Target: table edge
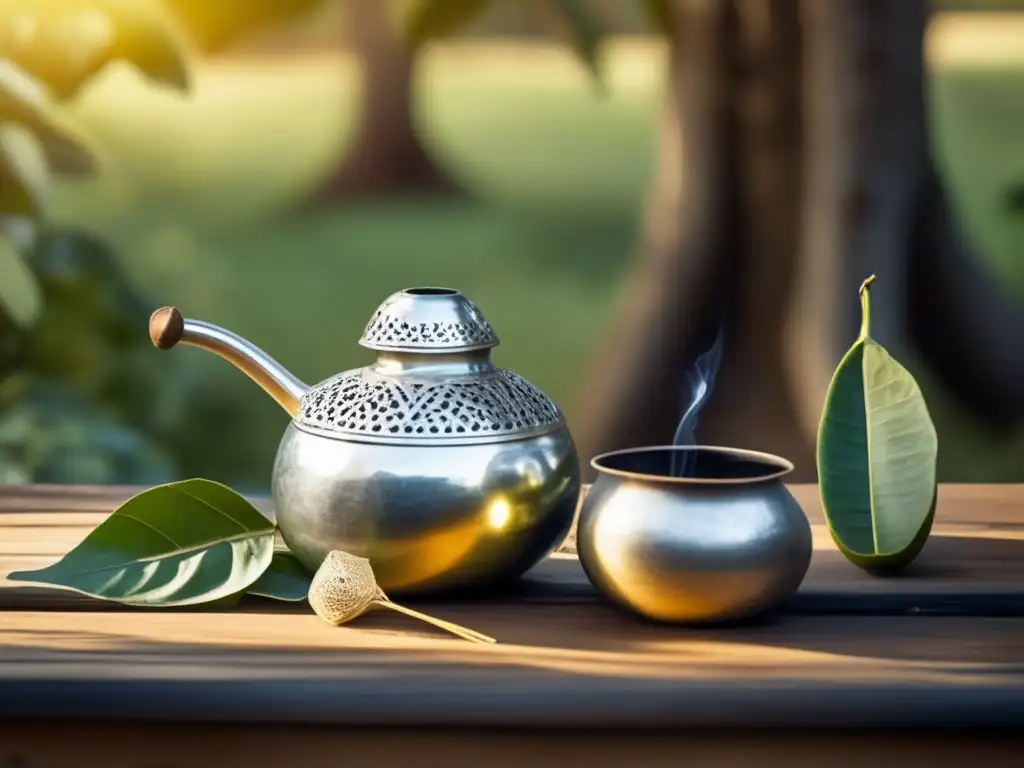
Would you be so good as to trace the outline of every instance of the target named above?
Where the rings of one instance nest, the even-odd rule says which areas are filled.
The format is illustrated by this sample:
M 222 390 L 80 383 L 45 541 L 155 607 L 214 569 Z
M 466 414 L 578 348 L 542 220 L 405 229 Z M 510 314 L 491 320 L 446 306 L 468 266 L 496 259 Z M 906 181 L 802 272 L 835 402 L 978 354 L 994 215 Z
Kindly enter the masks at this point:
M 991 685 L 921 684 L 895 685 L 796 682 L 760 684 L 652 681 L 627 686 L 627 680 L 568 680 L 539 686 L 514 682 L 481 686 L 479 681 L 440 680 L 429 685 L 410 680 L 374 681 L 184 681 L 9 679 L 3 682 L 4 696 L 0 697 L 0 718 L 24 720 L 96 720 L 314 725 L 349 727 L 457 727 L 602 730 L 721 729 L 797 728 L 815 730 L 876 729 L 935 730 L 1024 727 L 1024 683 Z

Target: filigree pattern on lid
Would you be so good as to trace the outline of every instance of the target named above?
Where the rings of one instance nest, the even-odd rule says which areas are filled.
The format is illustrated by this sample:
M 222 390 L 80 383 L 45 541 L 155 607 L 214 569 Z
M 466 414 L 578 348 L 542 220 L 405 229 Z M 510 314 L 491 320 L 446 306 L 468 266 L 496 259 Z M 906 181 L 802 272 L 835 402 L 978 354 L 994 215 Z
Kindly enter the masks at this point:
M 383 351 L 431 352 L 438 353 L 487 349 L 498 345 L 499 341 L 491 326 L 474 304 L 456 290 L 438 288 L 413 288 L 393 294 L 381 304 L 369 321 L 360 340 L 362 346 Z
M 561 425 L 564 420 L 559 408 L 541 391 L 522 377 L 508 370 L 496 369 L 490 375 L 429 383 L 400 381 L 363 368 L 339 374 L 310 390 L 301 400 L 296 423 L 317 429 L 373 438 L 382 441 L 468 439 L 489 438 L 536 432 Z
M 496 346 L 497 340 L 489 323 L 481 317 L 478 323 L 438 322 L 427 322 L 411 324 L 393 315 L 384 313 L 379 310 L 374 314 L 363 335 L 364 346 L 395 348 L 455 348 L 462 349 L 472 347 L 482 348 Z

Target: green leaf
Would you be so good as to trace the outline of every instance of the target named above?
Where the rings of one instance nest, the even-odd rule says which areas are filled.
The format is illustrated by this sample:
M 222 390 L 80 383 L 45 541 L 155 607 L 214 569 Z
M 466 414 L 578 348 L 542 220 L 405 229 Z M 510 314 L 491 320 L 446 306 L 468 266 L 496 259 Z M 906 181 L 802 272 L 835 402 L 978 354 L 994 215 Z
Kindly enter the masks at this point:
M 221 484 L 199 478 L 158 486 L 129 499 L 59 562 L 41 570 L 11 573 L 9 579 L 65 587 L 99 598 L 127 604 L 154 607 L 193 605 L 212 602 L 250 588 L 270 565 L 274 546 L 274 524 L 241 496 Z
M 37 161 L 37 146 L 32 144 L 30 136 L 10 126 L 0 125 L 0 216 L 23 218 L 39 221 L 45 217 L 46 197 L 49 178 L 45 167 Z
M 282 601 L 295 602 L 306 600 L 312 577 L 296 557 L 291 552 L 279 550 L 274 552 L 270 566 L 248 590 L 249 594 Z
M 657 32 L 671 39 L 675 36 L 675 15 L 672 6 L 671 0 L 644 0 L 643 2 L 646 12 L 648 18 Z
M 820 490 L 826 520 L 836 545 L 851 562 L 868 569 L 893 570 L 907 566 L 922 549 L 931 529 L 936 499 L 937 433 L 916 380 L 870 336 L 870 277 L 860 288 L 863 318 L 859 338 L 840 362 L 829 388 L 819 429 L 817 455 Z
M 112 61 L 119 60 L 132 64 L 150 79 L 183 90 L 189 87 L 187 48 L 181 32 L 172 16 L 155 0 L 4 0 L 0 5 L 0 58 L 10 61 L 47 85 L 52 95 L 59 99 L 72 98 L 88 82 Z
M 30 326 L 39 316 L 42 306 L 41 292 L 34 274 L 18 251 L 4 236 L 0 236 L 0 310 L 5 314 L 17 325 L 24 328 Z
M 50 107 L 45 89 L 35 80 L 9 61 L 0 61 L 0 124 L 11 123 L 20 126 L 31 133 L 41 146 L 49 167 L 56 172 L 64 174 L 85 175 L 95 173 L 98 169 L 95 153 Z
M 456 33 L 480 13 L 487 6 L 487 0 L 417 0 L 408 12 L 405 27 L 405 40 L 411 50 L 416 51 L 430 41 L 443 38 Z
M 576 54 L 588 69 L 599 88 L 604 89 L 603 62 L 601 56 L 601 46 L 607 34 L 600 21 L 591 11 L 583 0 L 550 0 L 552 9 L 568 31 L 571 44 Z

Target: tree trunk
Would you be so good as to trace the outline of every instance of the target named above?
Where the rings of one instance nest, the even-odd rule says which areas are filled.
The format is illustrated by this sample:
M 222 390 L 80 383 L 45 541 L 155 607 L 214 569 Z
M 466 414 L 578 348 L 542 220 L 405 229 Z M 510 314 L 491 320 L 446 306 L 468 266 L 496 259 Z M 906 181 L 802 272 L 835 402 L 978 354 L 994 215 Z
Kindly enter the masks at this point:
M 929 161 L 924 93 L 924 61 L 925 3 L 918 0 L 831 0 L 825 3 L 801 0 L 806 42 L 804 105 L 807 159 L 801 199 L 803 232 L 797 281 L 787 331 L 787 357 L 806 435 L 814 436 L 830 377 L 842 354 L 855 340 L 861 318 L 857 288 L 870 273 L 879 276 L 872 288 L 872 335 L 898 359 L 906 359 L 910 343 L 906 315 L 910 245 L 915 218 Z
M 801 153 L 798 19 L 794 3 L 784 0 L 729 2 L 693 0 L 678 4 L 678 28 L 670 59 L 670 89 L 662 122 L 657 177 L 650 194 L 639 261 L 614 332 L 599 355 L 584 396 L 584 418 L 576 433 L 584 456 L 632 445 L 669 444 L 689 397 L 685 374 L 697 354 L 708 347 L 720 324 L 724 329 L 724 354 L 715 389 L 697 428 L 700 443 L 736 445 L 784 454 L 806 475 L 814 457 L 798 425 L 796 410 L 781 361 L 785 312 L 794 266 L 799 224 L 794 199 L 798 196 Z
M 995 430 L 1012 428 L 1023 410 L 1024 388 L 1024 312 L 1019 301 L 1001 285 L 983 264 L 973 258 L 955 218 L 951 214 L 942 185 L 934 171 L 927 174 L 923 199 L 919 203 L 915 244 L 911 253 L 909 309 L 912 336 L 925 357 L 953 395 Z
M 430 157 L 417 130 L 413 107 L 414 58 L 395 32 L 390 14 L 390 3 L 383 0 L 362 0 L 348 4 L 346 10 L 351 49 L 363 70 L 361 121 L 355 137 L 337 170 L 331 173 L 312 197 L 312 204 L 332 203 L 344 199 L 400 194 L 411 195 L 450 195 L 459 193 L 457 185 Z
M 838 0 L 826 3 L 802 0 L 807 44 L 805 109 L 808 156 L 804 201 L 804 233 L 799 284 L 790 333 L 791 365 L 802 372 L 799 387 L 806 429 L 816 427 L 824 392 L 839 355 L 855 336 L 860 317 L 855 287 L 871 272 L 880 277 L 872 291 L 872 334 L 898 358 L 918 355 L 962 406 L 993 429 L 1011 426 L 1024 412 L 1024 345 L 1016 338 L 1024 328 L 1024 306 L 1014 300 L 966 246 L 935 169 L 928 127 L 924 41 L 930 3 L 925 0 Z
M 582 402 L 584 417 L 576 435 L 586 456 L 635 443 L 668 443 L 687 394 L 683 392 L 683 362 L 691 360 L 709 343 L 724 286 L 722 263 L 729 252 L 729 231 L 724 222 L 732 205 L 729 148 L 725 132 L 729 124 L 728 105 L 720 98 L 727 91 L 728 51 L 722 7 L 714 0 L 689 5 L 681 19 L 679 44 L 671 47 L 670 60 L 673 87 L 669 90 L 661 119 L 657 171 L 647 204 L 640 264 L 626 290 L 617 319 L 588 379 Z
M 688 397 L 685 372 L 721 322 L 725 330 L 723 359 L 717 385 L 697 429 L 700 443 L 737 445 L 783 454 L 798 466 L 792 480 L 815 480 L 814 441 L 825 393 L 834 368 L 855 337 L 859 316 L 857 286 L 872 272 L 879 277 L 873 292 L 873 334 L 898 358 L 914 350 L 939 372 L 947 386 L 977 412 L 1004 421 L 1024 412 L 1024 346 L 1009 338 L 1024 329 L 1024 308 L 1011 302 L 956 238 L 930 158 L 924 92 L 923 45 L 927 0 L 680 0 L 658 162 L 638 264 L 618 320 L 590 375 L 578 440 L 584 456 L 633 445 L 669 444 Z

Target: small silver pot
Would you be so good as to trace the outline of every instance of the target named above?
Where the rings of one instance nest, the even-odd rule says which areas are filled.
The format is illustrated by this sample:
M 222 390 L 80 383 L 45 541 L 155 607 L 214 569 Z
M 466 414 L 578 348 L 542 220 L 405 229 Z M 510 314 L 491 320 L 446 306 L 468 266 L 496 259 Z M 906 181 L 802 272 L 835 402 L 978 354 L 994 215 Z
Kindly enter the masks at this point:
M 603 454 L 590 462 L 599 474 L 582 503 L 577 528 L 577 548 L 580 561 L 591 583 L 610 601 L 653 620 L 677 623 L 717 623 L 749 618 L 775 610 L 795 593 L 808 570 L 812 552 L 811 530 L 807 518 L 781 479 L 794 468 L 790 462 L 769 454 L 729 448 L 697 446 L 636 448 Z M 679 476 L 680 459 L 689 464 L 685 476 Z

